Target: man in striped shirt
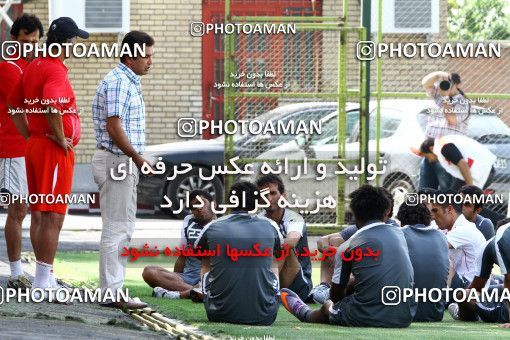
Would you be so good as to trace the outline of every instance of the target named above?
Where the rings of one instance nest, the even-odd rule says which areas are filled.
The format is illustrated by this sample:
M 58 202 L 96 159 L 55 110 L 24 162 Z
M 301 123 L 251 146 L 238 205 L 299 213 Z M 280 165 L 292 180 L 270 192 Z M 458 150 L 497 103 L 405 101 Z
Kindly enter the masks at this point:
M 124 38 L 122 42 L 123 51 L 130 51 L 121 57 L 118 66 L 108 73 L 99 85 L 92 106 L 93 118 L 97 149 L 92 160 L 94 178 L 100 190 L 100 203 L 103 226 L 100 245 L 100 287 L 104 290 L 108 289 L 115 290 L 122 288 L 125 275 L 125 262 L 119 262 L 120 250 L 129 244 L 135 226 L 137 186 L 139 175 L 139 170 L 146 161 L 142 155 L 145 148 L 145 106 L 141 90 L 140 76 L 148 74 L 152 64 L 154 39 L 146 33 L 139 31 L 130 31 Z M 127 302 L 113 301 L 109 306 L 119 308 L 144 308 L 147 304 L 131 300 Z M 124 172 L 124 176 L 119 175 L 119 170 L 123 165 L 128 173 Z M 138 47 L 143 47 L 144 55 L 137 55 Z

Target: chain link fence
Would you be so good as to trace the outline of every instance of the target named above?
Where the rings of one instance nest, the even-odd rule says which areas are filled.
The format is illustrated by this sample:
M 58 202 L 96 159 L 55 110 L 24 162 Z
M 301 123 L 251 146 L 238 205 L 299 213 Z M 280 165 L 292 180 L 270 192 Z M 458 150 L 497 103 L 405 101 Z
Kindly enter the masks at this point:
M 360 61 L 351 61 L 348 55 L 349 48 L 360 38 L 360 27 L 346 29 L 346 22 L 339 17 L 293 17 L 289 10 L 289 17 L 260 18 L 256 17 L 234 17 L 233 22 L 242 24 L 265 25 L 284 25 L 291 24 L 296 32 L 273 35 L 243 34 L 228 38 L 226 42 L 226 63 L 225 116 L 239 121 L 248 120 L 263 126 L 266 130 L 254 136 L 242 136 L 226 139 L 226 165 L 232 157 L 240 157 L 239 163 L 252 163 L 258 175 L 274 172 L 280 173 L 286 187 L 288 201 L 311 223 L 324 225 L 338 223 L 336 217 L 344 218 L 346 181 L 356 182 L 358 178 L 348 179 L 344 176 L 335 176 L 336 164 L 340 159 L 352 164 L 359 161 L 359 149 L 346 152 L 345 145 L 359 119 L 359 104 L 347 100 L 347 83 L 360 92 Z M 337 204 L 320 207 L 323 201 L 333 197 Z M 241 178 L 253 181 L 259 176 L 241 176 Z M 348 70 L 348 60 L 354 67 Z M 233 47 L 229 55 L 228 46 Z M 342 9 L 336 7 L 336 14 Z M 229 190 L 228 180 L 225 190 Z
M 507 80 L 510 75 L 510 5 L 507 1 L 463 0 L 443 1 L 395 1 L 393 6 L 382 0 L 382 34 L 378 35 L 378 20 L 372 20 L 373 40 L 389 45 L 389 51 L 380 58 L 381 79 L 372 83 L 372 91 L 384 97 L 381 103 L 380 116 L 380 135 L 379 144 L 380 152 L 390 157 L 389 173 L 380 178 L 380 183 L 392 191 L 404 193 L 419 190 L 420 160 L 409 152 L 409 147 L 419 147 L 430 114 L 439 111 L 431 97 L 424 97 L 425 102 L 419 101 L 420 95 L 426 95 L 421 80 L 429 73 L 439 71 L 460 74 L 461 80 L 460 87 L 466 95 L 471 113 L 467 119 L 468 125 L 467 136 L 475 140 L 497 157 L 493 165 L 494 177 L 484 185 L 485 193 L 495 194 L 501 201 L 489 206 L 493 211 L 507 216 L 510 182 L 510 117 L 508 113 L 510 108 L 510 86 Z M 416 98 L 408 106 L 398 103 L 403 96 Z M 377 70 L 372 68 L 372 78 L 377 80 Z M 373 6 L 375 13 L 377 19 L 378 7 Z M 399 53 L 390 54 L 392 48 Z M 417 119 L 408 119 L 410 114 Z M 400 123 L 392 121 L 396 117 Z
M 260 175 L 264 162 L 287 169 L 282 175 L 289 200 L 303 203 L 307 198 L 312 204 L 306 209 L 297 208 L 309 222 L 316 224 L 337 224 L 344 221 L 348 195 L 366 180 L 370 183 L 384 186 L 395 196 L 397 208 L 406 193 L 419 191 L 421 158 L 411 152 L 411 148 L 418 148 L 425 138 L 425 129 L 429 115 L 437 110 L 434 100 L 427 96 L 421 80 L 432 71 L 458 72 L 463 82 L 458 86 L 465 91 L 471 107 L 467 135 L 496 155 L 493 181 L 483 189 L 499 196 L 502 201 L 489 207 L 499 214 L 507 215 L 510 177 L 510 102 L 509 67 L 510 11 L 508 3 L 501 1 L 428 0 L 397 1 L 372 1 L 371 30 L 368 40 L 360 36 L 362 5 L 357 1 L 319 1 L 321 12 L 309 12 L 319 18 L 300 13 L 305 19 L 245 17 L 232 17 L 232 22 L 251 23 L 295 23 L 298 31 L 294 34 L 256 35 L 237 35 L 226 42 L 225 75 L 228 83 L 239 85 L 225 90 L 225 118 L 231 113 L 233 119 L 281 122 L 280 123 L 321 121 L 322 133 L 284 134 L 276 135 L 264 134 L 251 138 L 226 138 L 226 165 L 231 157 L 240 156 L 239 162 L 254 163 Z M 368 111 L 368 142 L 364 142 L 365 131 L 360 108 L 364 80 L 362 70 L 366 60 L 370 60 L 370 87 L 371 99 Z M 337 209 L 315 209 L 314 202 L 331 194 L 341 207 Z M 306 175 L 295 175 L 306 157 L 308 170 Z M 367 164 L 373 164 L 379 171 L 384 164 L 385 172 L 368 171 Z M 338 160 L 344 163 L 347 173 L 339 174 Z M 361 161 L 365 144 L 368 149 L 368 159 Z M 235 177 L 226 182 L 227 191 Z

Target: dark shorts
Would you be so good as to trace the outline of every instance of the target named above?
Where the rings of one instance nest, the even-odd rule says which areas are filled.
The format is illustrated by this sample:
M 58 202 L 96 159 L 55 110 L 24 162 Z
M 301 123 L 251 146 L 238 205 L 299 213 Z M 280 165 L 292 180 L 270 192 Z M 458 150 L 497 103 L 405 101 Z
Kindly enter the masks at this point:
M 197 276 L 196 274 L 192 272 L 187 272 L 189 273 L 177 273 L 183 280 L 186 284 L 188 284 L 192 286 L 194 286 L 200 282 L 200 274 L 199 272 Z
M 462 288 L 466 288 L 470 285 L 470 281 L 462 276 L 455 272 L 455 273 L 452 279 L 450 287 L 452 289 L 447 292 L 448 296 L 448 298 L 445 297 L 445 307 L 447 307 L 456 300 L 454 300 L 454 290 L 457 289 Z
M 216 314 L 211 311 L 206 309 L 206 313 L 209 321 L 212 322 L 226 323 L 239 324 L 258 326 L 271 326 L 275 321 L 277 317 L 277 312 L 274 313 L 266 318 L 262 320 L 256 321 L 238 321 L 238 320 L 219 316 L 221 317 L 216 316 Z
M 304 276 L 302 268 L 301 268 L 291 285 L 287 288 L 289 289 L 296 293 L 303 301 L 306 301 L 312 288 L 312 283 L 308 281 L 306 277 Z
M 482 321 L 489 323 L 506 323 L 510 322 L 509 313 L 508 315 L 508 310 L 504 302 L 480 302 L 475 304 L 475 311 Z
M 348 326 L 353 326 L 349 324 L 348 324 L 343 316 L 345 312 L 344 310 L 344 306 L 351 303 L 352 298 L 353 300 L 353 295 L 349 295 L 345 297 L 340 301 L 332 305 L 329 310 L 329 323 L 333 325 Z

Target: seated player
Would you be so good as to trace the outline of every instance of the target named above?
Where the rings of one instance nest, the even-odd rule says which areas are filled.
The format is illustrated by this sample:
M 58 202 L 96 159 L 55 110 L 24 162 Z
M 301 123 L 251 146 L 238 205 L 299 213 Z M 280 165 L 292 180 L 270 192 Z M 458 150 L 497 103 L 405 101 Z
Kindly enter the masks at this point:
M 320 272 L 321 276 L 321 283 L 312 289 L 310 295 L 316 303 L 322 304 L 329 299 L 329 292 L 331 285 L 331 281 L 333 273 L 334 264 L 334 257 L 326 257 L 326 259 L 321 262 Z M 317 249 L 322 252 L 329 247 L 333 247 L 337 248 L 342 244 L 350 239 L 358 230 L 355 224 L 348 226 L 339 232 L 326 235 L 319 238 L 317 242 Z M 392 195 L 385 189 L 381 188 L 386 194 L 390 201 L 390 205 L 383 221 L 386 223 L 399 227 L 398 222 L 391 218 L 393 215 L 394 200 Z
M 464 216 L 469 221 L 475 223 L 476 226 L 484 236 L 487 241 L 495 235 L 494 225 L 491 220 L 480 215 L 483 209 L 483 197 L 484 193 L 481 189 L 473 185 L 465 185 L 458 191 L 465 196 L 469 196 L 474 203 L 464 201 L 462 208 L 462 212 Z
M 510 266 L 510 221 L 497 229 L 496 236 L 487 241 L 481 260 L 481 267 L 478 274 L 467 289 L 479 292 L 485 287 L 490 277 L 494 264 L 498 264 L 502 275 L 504 275 L 504 285 L 490 286 L 489 289 L 506 289 L 510 289 L 510 273 L 508 273 Z M 452 303 L 448 309 L 453 318 L 457 320 L 470 321 L 476 321 L 480 319 L 485 322 L 492 323 L 504 323 L 503 327 L 510 328 L 510 319 L 509 314 L 510 306 L 508 301 L 504 302 L 498 301 L 480 301 L 472 300 L 463 302 L 458 304 Z
M 189 298 L 191 290 L 200 282 L 200 259 L 195 257 L 187 257 L 180 255 L 177 259 L 172 272 L 158 266 L 148 266 L 144 268 L 142 275 L 146 283 L 153 288 L 153 296 L 171 299 Z M 191 215 L 186 216 L 183 222 L 181 242 L 183 245 L 192 246 L 205 225 L 214 220 L 216 217 L 211 208 L 211 204 L 215 204 L 211 194 L 201 190 L 194 190 L 189 195 Z M 202 200 L 203 206 L 199 208 L 194 206 L 202 204 L 198 197 Z
M 430 213 L 425 204 L 409 205 L 405 201 L 400 207 L 397 216 L 403 226 L 402 230 L 406 240 L 409 252 L 410 259 L 413 266 L 414 274 L 414 288 L 420 291 L 427 291 L 434 288 L 446 289 L 449 270 L 448 243 L 444 234 L 440 231 L 434 228 L 430 227 L 431 217 Z M 424 301 L 417 304 L 417 311 L 413 321 L 424 322 L 434 322 L 441 321 L 443 318 L 445 307 L 444 301 L 432 302 Z
M 204 291 L 204 304 L 208 319 L 213 322 L 225 322 L 238 324 L 261 325 L 271 325 L 275 321 L 279 306 L 277 295 L 279 286 L 278 271 L 278 265 L 274 255 L 280 251 L 283 240 L 276 223 L 267 218 L 254 215 L 247 213 L 255 210 L 257 206 L 256 186 L 248 182 L 239 182 L 232 185 L 229 202 L 240 202 L 239 206 L 232 209 L 232 213 L 216 220 L 206 226 L 195 242 L 195 246 L 207 250 L 216 250 L 220 247 L 220 256 L 202 257 L 202 287 Z M 243 255 L 255 250 L 256 245 L 260 251 L 264 251 L 264 256 L 247 256 Z
M 439 191 L 432 205 L 431 214 L 438 227 L 446 233 L 451 261 L 452 260 L 449 277 L 450 282 L 449 287 L 454 289 L 459 288 L 466 288 L 472 281 L 478 270 L 477 260 L 484 248 L 486 241 L 484 236 L 476 227 L 474 223 L 468 221 L 462 213 L 462 207 L 453 197 L 456 192 L 449 190 L 444 191 Z M 445 197 L 451 197 L 451 199 L 442 199 Z M 452 302 L 453 298 L 448 300 Z
M 299 214 L 289 209 L 282 208 L 278 205 L 278 201 L 285 192 L 285 187 L 280 177 L 276 175 L 270 174 L 259 178 L 256 183 L 259 190 L 269 189 L 267 196 L 270 206 L 258 215 L 269 218 L 278 224 L 280 232 L 284 239 L 284 244 L 290 248 L 289 256 L 279 262 L 279 271 L 280 287 L 290 289 L 297 293 L 301 299 L 306 300 L 312 287 L 311 273 L 312 269 L 310 256 L 298 256 L 304 253 L 304 248 L 308 249 L 307 228 L 303 217 Z
M 320 309 L 313 310 L 309 307 L 293 292 L 287 289 L 281 289 L 281 297 L 284 307 L 302 322 L 315 323 L 330 323 L 335 325 L 359 327 L 386 327 L 401 328 L 410 326 L 416 310 L 416 304 L 409 299 L 405 302 L 386 306 L 385 301 L 388 297 L 385 293 L 389 286 L 410 290 L 413 286 L 413 279 L 414 275 L 404 235 L 401 229 L 383 222 L 384 217 L 390 203 L 385 193 L 380 188 L 364 185 L 349 195 L 351 199 L 350 206 L 359 230 L 350 240 L 344 256 L 340 257 L 337 250 L 337 259 L 330 292 L 331 300 L 326 301 Z M 380 254 L 376 257 L 365 255 L 358 260 L 352 260 L 352 255 L 362 248 L 363 254 L 368 251 Z M 352 272 L 354 279 L 354 286 L 352 295 L 347 295 L 347 290 Z

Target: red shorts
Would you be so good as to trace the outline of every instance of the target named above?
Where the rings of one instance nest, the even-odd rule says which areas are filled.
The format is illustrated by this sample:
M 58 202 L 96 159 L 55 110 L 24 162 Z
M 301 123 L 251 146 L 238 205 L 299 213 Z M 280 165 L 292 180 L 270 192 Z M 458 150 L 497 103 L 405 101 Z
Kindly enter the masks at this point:
M 25 156 L 28 190 L 31 198 L 37 193 L 37 203 L 30 199 L 30 211 L 54 212 L 62 214 L 66 214 L 67 206 L 65 203 L 71 192 L 73 176 L 74 162 L 74 154 L 71 150 L 65 156 L 65 151 L 54 142 L 46 137 L 29 137 L 25 151 Z

